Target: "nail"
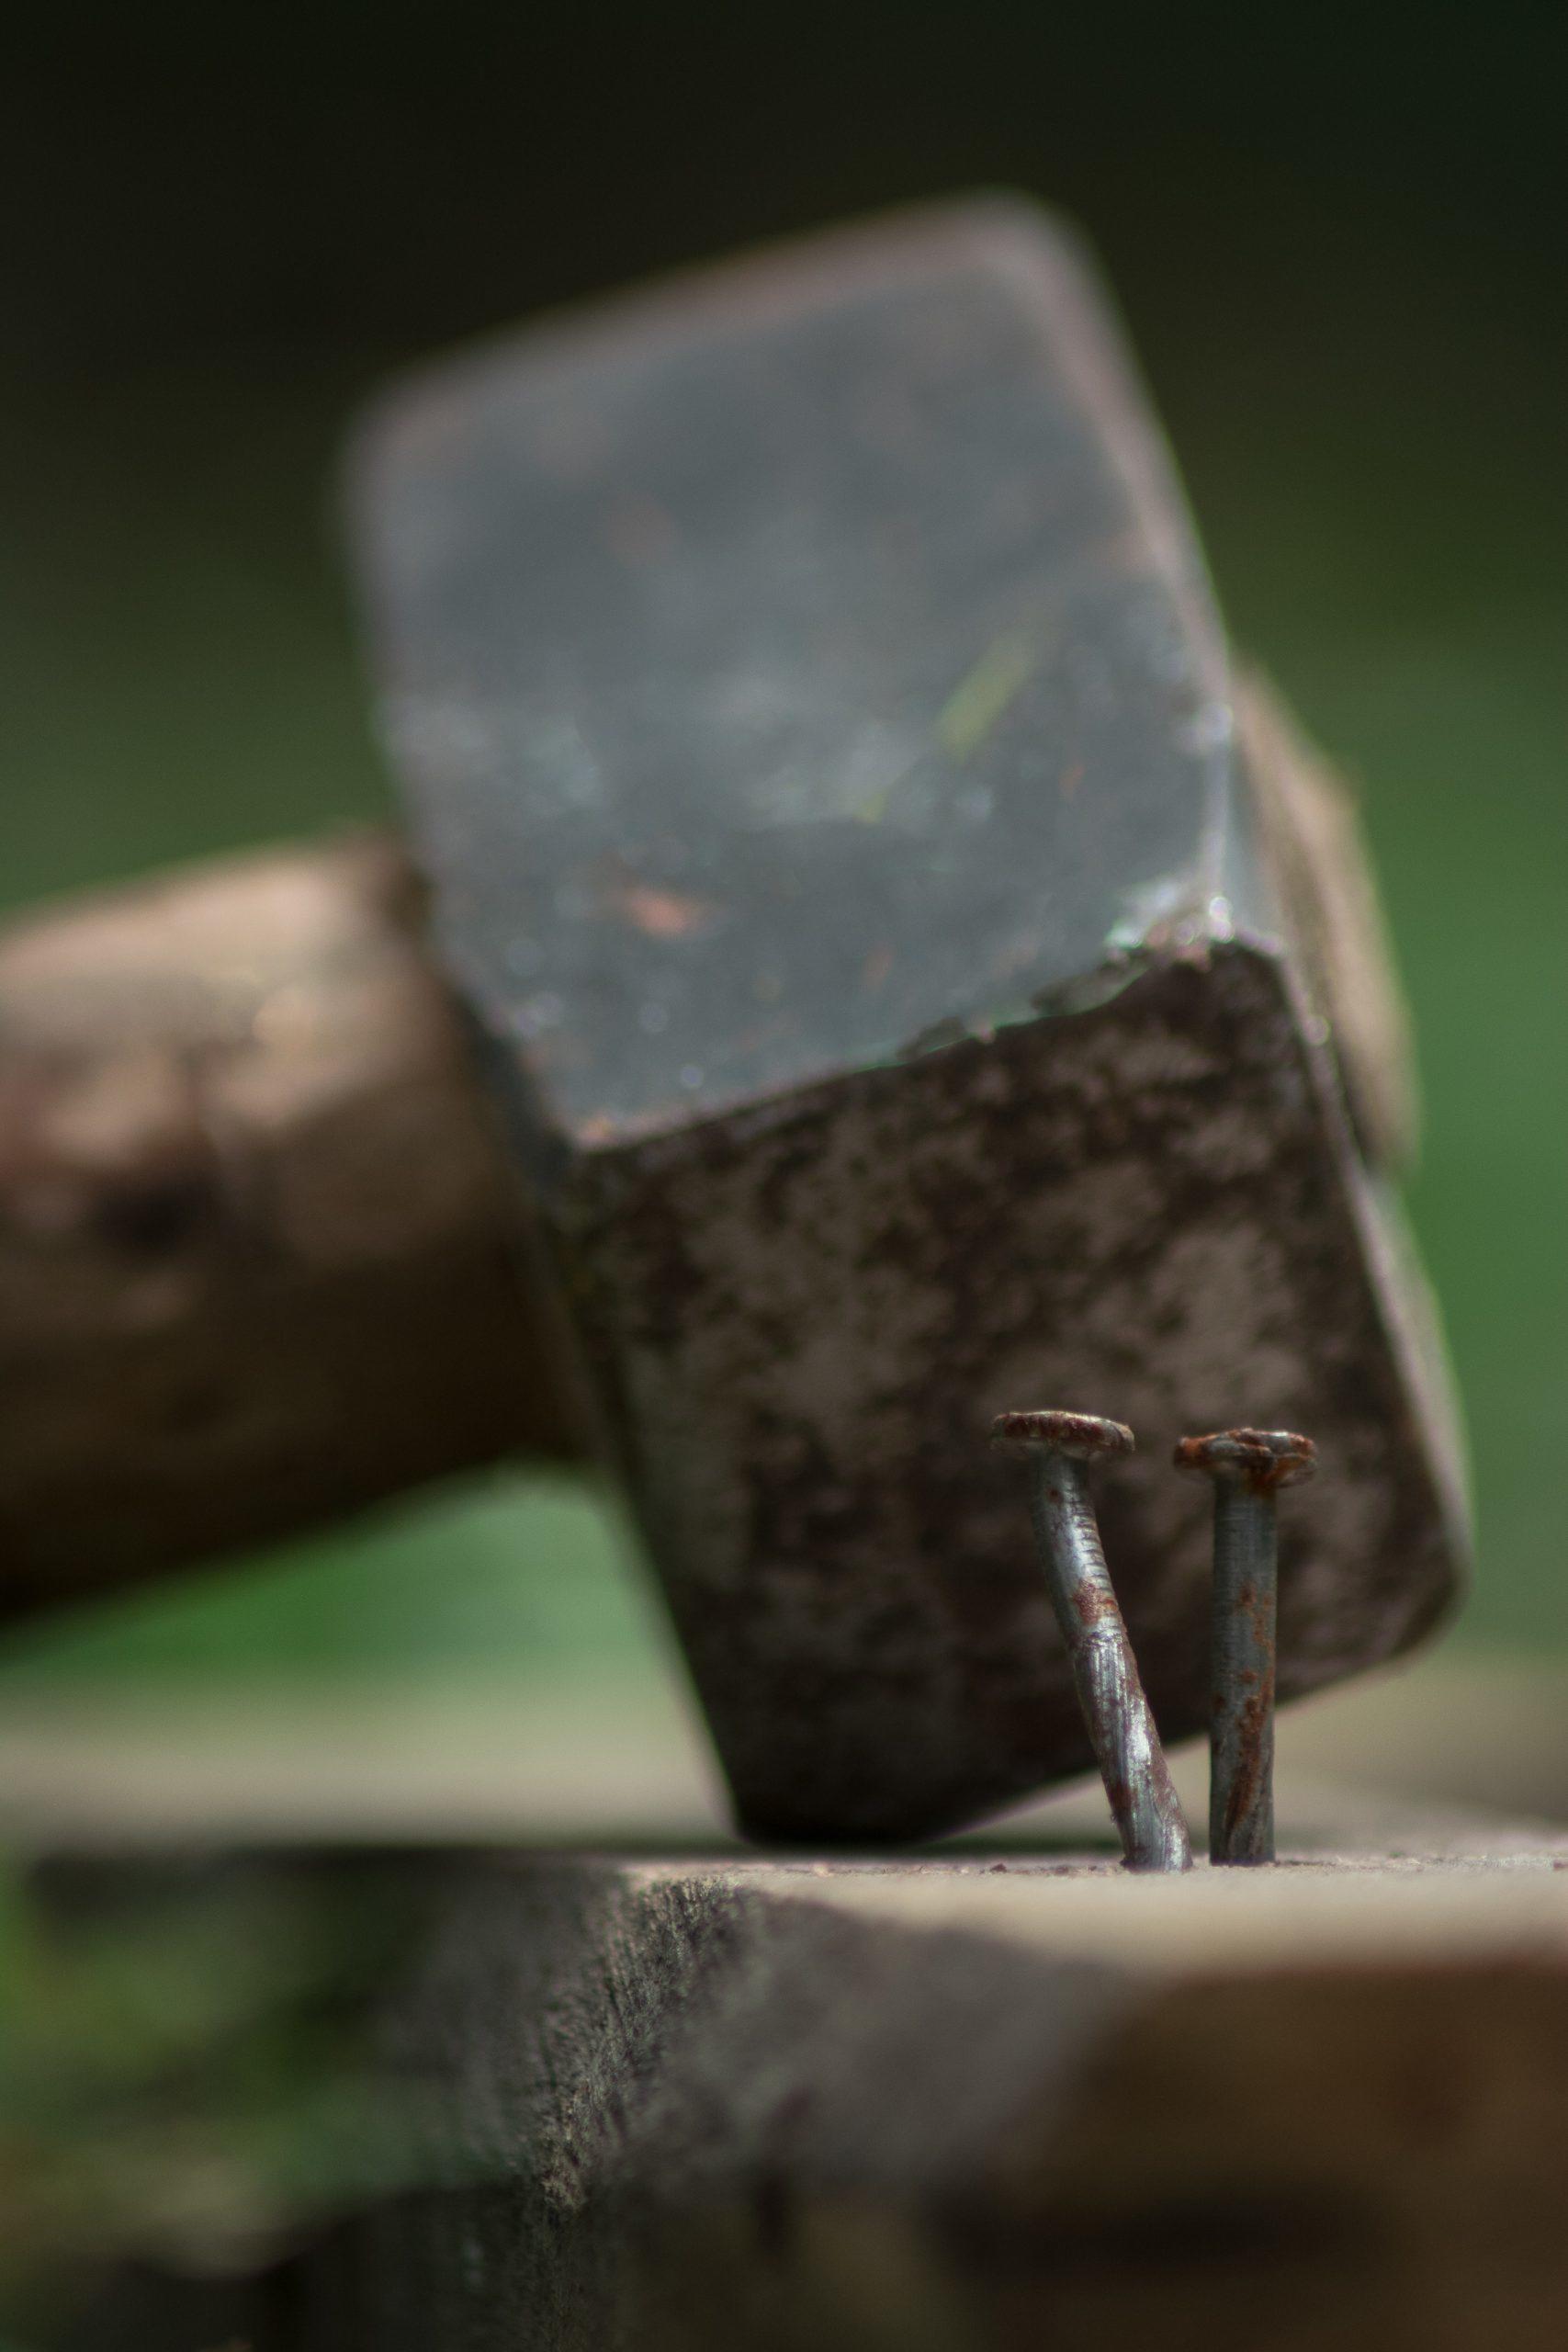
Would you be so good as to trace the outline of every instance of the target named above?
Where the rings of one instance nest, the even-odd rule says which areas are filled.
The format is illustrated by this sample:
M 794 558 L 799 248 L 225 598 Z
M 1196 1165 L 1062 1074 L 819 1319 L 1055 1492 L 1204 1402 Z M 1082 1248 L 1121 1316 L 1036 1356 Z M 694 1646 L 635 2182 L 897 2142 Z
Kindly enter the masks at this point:
M 1190 1838 L 1110 1578 L 1084 1470 L 1091 1458 L 1130 1454 L 1134 1445 L 1131 1430 L 1114 1421 L 1067 1412 L 1011 1412 L 993 1423 L 993 1442 L 1031 1456 L 1033 1529 L 1054 1610 L 1070 1657 L 1074 1683 L 1122 1846 L 1129 1871 L 1183 1871 L 1192 1867 Z
M 1176 1468 L 1212 1479 L 1215 1504 L 1211 1634 L 1211 1769 L 1209 1836 L 1211 1862 L 1227 1865 L 1268 1864 L 1276 1859 L 1273 1790 L 1277 1591 L 1276 1492 L 1313 1476 L 1316 1450 L 1310 1440 L 1292 1432 L 1237 1429 L 1179 1441 L 1173 1455 Z

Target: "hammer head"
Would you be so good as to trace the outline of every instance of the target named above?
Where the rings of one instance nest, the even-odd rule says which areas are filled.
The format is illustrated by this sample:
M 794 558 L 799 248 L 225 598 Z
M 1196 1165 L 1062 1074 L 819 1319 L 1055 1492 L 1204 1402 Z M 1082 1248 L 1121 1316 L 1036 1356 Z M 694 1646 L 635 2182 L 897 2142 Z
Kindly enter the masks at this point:
M 1180 1430 L 1244 1421 L 1311 1430 L 1328 1475 L 1281 1533 L 1280 1692 L 1300 1692 L 1398 1651 L 1433 1622 L 1454 1589 L 1459 1535 L 1450 1437 L 1421 1302 L 1354 1133 L 1381 1134 L 1393 1093 L 1335 1001 L 1336 969 L 1291 913 L 1338 902 L 1270 851 L 1281 792 L 1278 724 L 1249 752 L 1201 566 L 1166 463 L 1085 268 L 1064 235 L 1026 206 L 985 201 L 845 232 L 547 325 L 446 366 L 387 403 L 359 447 L 355 504 L 392 756 L 434 885 L 439 937 L 491 1055 L 599 1429 L 664 1589 L 743 1820 L 757 1830 L 812 1838 L 925 1834 L 1091 1763 L 1010 1470 L 984 1442 L 994 1415 L 1023 1399 L 1101 1400 L 1138 1430 L 1141 1453 L 1101 1481 L 1104 1532 L 1148 1692 L 1167 1737 L 1206 1721 L 1207 1498 L 1167 1466 Z

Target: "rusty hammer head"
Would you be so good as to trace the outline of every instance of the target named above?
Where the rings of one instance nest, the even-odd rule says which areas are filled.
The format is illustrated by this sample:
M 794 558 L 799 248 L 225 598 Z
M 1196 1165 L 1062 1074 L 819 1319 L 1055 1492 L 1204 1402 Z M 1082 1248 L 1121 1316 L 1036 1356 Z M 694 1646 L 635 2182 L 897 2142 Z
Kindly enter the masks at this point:
M 1018 1394 L 1104 1396 L 1147 1443 L 1105 1498 L 1106 1536 L 1161 1729 L 1179 1736 L 1205 1719 L 1203 1501 L 1161 1464 L 1176 1430 L 1253 1419 L 1314 1428 L 1335 1473 L 1285 1534 L 1280 1689 L 1303 1690 L 1407 1645 L 1450 1599 L 1460 1542 L 1449 1432 L 1423 1310 L 1367 1162 L 1398 1120 L 1355 876 L 1328 886 L 1278 724 L 1247 733 L 1188 520 L 1090 277 L 1063 233 L 1025 205 L 984 200 L 845 232 L 546 325 L 442 367 L 385 404 L 358 447 L 354 506 L 390 750 L 434 886 L 440 942 L 488 1047 L 595 1421 L 660 1576 L 744 1821 L 776 1835 L 916 1835 L 975 1815 L 1089 1761 L 1065 1660 L 985 1431 Z

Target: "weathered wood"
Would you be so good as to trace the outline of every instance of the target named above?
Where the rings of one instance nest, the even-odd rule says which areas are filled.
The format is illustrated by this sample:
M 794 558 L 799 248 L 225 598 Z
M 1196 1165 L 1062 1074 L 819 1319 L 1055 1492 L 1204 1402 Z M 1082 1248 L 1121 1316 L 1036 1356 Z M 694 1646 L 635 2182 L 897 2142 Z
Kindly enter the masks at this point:
M 241 1544 L 257 1543 L 407 1487 L 515 1451 L 569 1452 L 572 1443 L 514 1250 L 520 1209 L 468 1059 L 457 1013 L 421 944 L 421 888 L 395 841 L 370 837 L 212 864 L 31 917 L 0 934 L 0 1613 L 13 1615 Z
M 381 837 L 287 848 L 204 865 L 34 913 L 0 931 L 0 1620 L 274 1537 L 451 1472 L 514 1453 L 570 1458 L 581 1446 L 518 1237 L 524 1212 L 449 994 L 423 944 L 423 889 L 400 843 Z M 1375 1158 L 1398 1160 L 1412 1126 L 1402 1014 L 1382 956 L 1352 802 L 1256 683 L 1242 707 L 1264 832 L 1337 1038 L 1349 1096 Z
M 1561 1806 L 1561 1679 L 1432 1666 L 1389 1690 L 1338 1693 L 1283 1722 L 1280 1870 L 1134 1882 L 1115 1868 L 1102 1792 L 1066 1794 L 925 1860 L 759 1860 L 726 1847 L 715 1786 L 672 1707 L 588 1686 L 516 1694 L 488 1719 L 400 1703 L 288 1717 L 214 1706 L 204 1720 L 147 1712 L 140 1741 L 101 1719 L 0 1724 L 0 1780 L 10 1841 L 79 1855 L 69 1874 L 160 1884 L 175 1848 L 276 1847 L 256 1869 L 320 1894 L 328 1912 L 400 1922 L 374 1996 L 376 2079 L 413 2126 L 412 2196 L 377 2200 L 254 2283 L 123 2278 L 71 2342 L 84 2352 L 209 2352 L 232 2338 L 258 2352 L 513 2352 L 879 2347 L 1194 2346 L 1208 2352 L 1552 2345 L 1562 2340 L 1568 2282 L 1552 2210 L 1568 2099 L 1568 1829 L 1306 1781 L 1303 1768 L 1397 1771 L 1414 1788 L 1453 1768 L 1456 1725 L 1472 1763 L 1483 1728 L 1513 1755 L 1521 1721 L 1540 1726 L 1516 1803 Z M 491 1858 L 430 1848 L 460 1838 L 508 1839 Z M 1203 1763 L 1176 1763 L 1190 1802 Z
M 420 1864 L 430 1924 L 418 1961 L 384 2008 L 382 2064 L 426 2120 L 420 2188 L 360 2217 L 293 2272 L 288 2352 L 706 2351 L 739 2344 L 765 2352 L 1010 2352 L 1038 2345 L 1247 2352 L 1470 2352 L 1480 2343 L 1555 2346 L 1568 2326 L 1568 2265 L 1557 2178 L 1568 2111 L 1568 1888 L 1562 1850 L 1524 1839 L 1506 1862 L 1438 1840 L 1423 1860 L 1298 1859 L 1296 1867 L 1151 1882 L 1063 1855 L 882 1863 L 496 1860 Z

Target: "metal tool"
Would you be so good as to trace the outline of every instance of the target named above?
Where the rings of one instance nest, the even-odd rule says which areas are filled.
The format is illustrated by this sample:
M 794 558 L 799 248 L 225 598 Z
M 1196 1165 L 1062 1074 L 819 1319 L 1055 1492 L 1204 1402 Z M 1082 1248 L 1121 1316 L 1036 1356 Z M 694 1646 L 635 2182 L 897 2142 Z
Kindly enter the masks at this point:
M 1130 1455 L 1135 1443 L 1130 1428 L 1111 1420 L 1065 1411 L 1011 1411 L 993 1422 L 993 1442 L 1030 1459 L 1032 1510 L 1036 1543 L 1056 1622 L 1070 1657 L 1074 1684 L 1130 1871 L 1184 1871 L 1192 1867 L 1190 1837 L 1108 1571 L 1083 1467 L 1093 1459 Z
M 797 1838 L 923 1835 L 1087 1765 L 1089 1743 L 1039 1584 L 1012 1555 L 1006 1483 L 973 1476 L 974 1442 L 1010 1395 L 1113 1382 L 1140 1425 L 1178 1426 L 1198 1396 L 1217 1419 L 1250 1399 L 1320 1428 L 1340 1471 L 1312 1529 L 1291 1674 L 1300 1690 L 1406 1646 L 1448 1606 L 1463 1532 L 1434 1352 L 1347 1118 L 1375 1138 L 1382 1081 L 1336 1013 L 1336 931 L 1310 915 L 1335 894 L 1303 834 L 1279 891 L 1277 762 L 1239 741 L 1224 646 L 1185 514 L 1096 288 L 1074 243 L 1027 205 L 986 200 L 838 233 L 499 341 L 399 391 L 360 442 L 353 500 L 389 742 L 434 884 L 439 938 L 494 1075 L 595 1448 L 614 1465 L 662 1587 L 745 1824 Z M 1110 1540 L 1150 1694 L 1173 1736 L 1205 1724 L 1203 1533 L 1170 1484 L 1134 1461 L 1108 1502 Z
M 1211 1645 L 1212 1698 L 1209 1838 L 1212 1862 L 1240 1865 L 1271 1862 L 1275 1858 L 1273 1785 L 1278 1581 L 1276 1495 L 1284 1487 L 1302 1483 L 1314 1473 L 1316 1449 L 1311 1441 L 1293 1432 L 1241 1427 L 1179 1442 L 1173 1457 L 1178 1469 L 1207 1477 L 1215 1488 Z

